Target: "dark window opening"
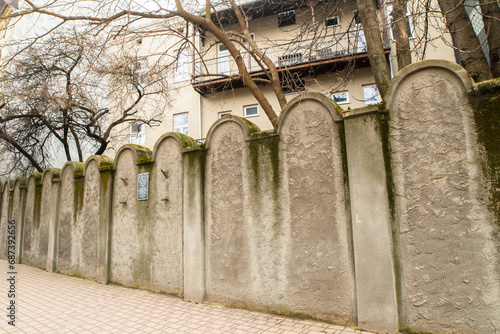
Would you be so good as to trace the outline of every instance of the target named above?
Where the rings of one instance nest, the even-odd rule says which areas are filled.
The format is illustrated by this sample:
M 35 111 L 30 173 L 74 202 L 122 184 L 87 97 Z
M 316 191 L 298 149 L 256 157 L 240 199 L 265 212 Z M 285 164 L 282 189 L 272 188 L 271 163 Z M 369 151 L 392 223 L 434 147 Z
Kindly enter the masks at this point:
M 299 73 L 286 73 L 284 77 L 282 78 L 281 83 L 283 91 L 286 94 L 297 93 L 305 91 L 306 87 L 305 86 L 305 81 L 303 77 L 301 77 Z
M 338 17 L 332 17 L 325 20 L 325 26 L 327 27 L 331 27 L 339 25 L 339 22 Z
M 295 24 L 296 22 L 295 10 L 293 9 L 278 13 L 278 27 L 282 27 Z

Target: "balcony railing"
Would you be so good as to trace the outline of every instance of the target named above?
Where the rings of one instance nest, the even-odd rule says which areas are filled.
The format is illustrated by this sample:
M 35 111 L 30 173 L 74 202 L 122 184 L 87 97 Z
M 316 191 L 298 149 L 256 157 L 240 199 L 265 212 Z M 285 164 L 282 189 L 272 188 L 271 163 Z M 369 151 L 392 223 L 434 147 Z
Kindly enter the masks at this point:
M 363 30 L 356 30 L 346 33 L 336 34 L 322 37 L 317 39 L 309 39 L 285 43 L 261 49 L 273 62 L 279 68 L 292 68 L 297 65 L 312 63 L 318 63 L 322 61 L 366 53 L 366 41 Z M 228 55 L 215 58 L 202 60 L 195 62 L 195 75 L 193 80 L 193 84 L 198 84 L 230 77 L 234 75 L 238 75 L 238 70 L 234 60 Z M 241 53 L 250 73 L 262 72 L 262 68 L 255 59 L 254 60 L 248 52 Z M 389 48 L 386 42 L 384 47 Z

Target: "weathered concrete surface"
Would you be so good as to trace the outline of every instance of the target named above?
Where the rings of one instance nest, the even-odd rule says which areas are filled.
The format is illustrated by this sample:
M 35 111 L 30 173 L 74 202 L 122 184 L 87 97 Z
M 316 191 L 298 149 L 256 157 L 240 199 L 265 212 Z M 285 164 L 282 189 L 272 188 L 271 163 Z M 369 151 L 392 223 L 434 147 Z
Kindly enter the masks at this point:
M 138 214 L 137 190 L 138 158 L 136 154 L 138 147 L 131 145 L 127 145 L 119 151 L 115 160 L 115 174 L 113 188 L 111 239 L 110 266 L 110 280 L 127 285 L 133 285 L 149 287 L 149 283 L 151 278 L 151 254 L 148 252 L 147 245 L 149 234 L 148 218 Z
M 87 161 L 84 168 L 84 185 L 83 202 L 81 207 L 78 211 L 76 228 L 79 239 L 73 240 L 77 247 L 77 260 L 79 264 L 78 271 L 82 276 L 96 279 L 101 282 L 107 282 L 109 273 L 109 235 L 111 215 L 111 207 L 112 183 L 111 170 L 113 166 L 113 160 L 104 156 L 92 156 Z
M 389 92 L 390 126 L 390 140 L 395 189 L 396 227 L 398 231 L 399 254 L 401 265 L 401 290 L 402 322 L 415 330 L 464 333 L 494 333 L 500 328 L 500 301 L 499 252 L 491 233 L 498 228 L 486 204 L 487 199 L 479 166 L 478 148 L 473 128 L 472 113 L 468 104 L 466 94 L 471 85 L 463 75 L 463 70 L 458 65 L 427 62 L 425 67 L 421 64 L 408 68 L 396 77 Z
M 161 137 L 155 146 L 153 159 L 154 163 L 150 177 L 150 213 L 145 213 L 150 219 L 149 249 L 152 254 L 152 268 L 151 285 L 156 289 L 179 295 L 183 295 L 183 285 L 184 281 L 183 272 L 183 194 L 184 174 L 183 167 L 182 142 L 178 134 L 171 133 Z
M 82 201 L 73 173 L 64 171 L 60 198 L 58 170 L 50 169 L 44 172 L 41 188 L 34 174 L 29 180 L 25 210 L 23 206 L 23 186 L 5 185 L 2 195 L 0 238 L 5 243 L 7 221 L 12 217 L 26 224 L 21 227 L 25 261 L 52 271 L 56 247 L 62 265 L 87 277 L 184 295 L 184 299 L 241 305 L 291 314 L 297 312 L 387 333 L 406 325 L 419 332 L 491 333 L 500 328 L 499 227 L 497 175 L 499 165 L 495 127 L 489 127 L 493 140 L 484 137 L 479 116 L 475 125 L 465 95 L 482 87 L 493 95 L 492 83 L 475 85 L 458 65 L 440 61 L 427 61 L 404 68 L 392 81 L 385 106 L 389 109 L 390 123 L 379 122 L 373 112 L 384 105 L 351 111 L 351 116 L 341 120 L 335 103 L 323 96 L 307 93 L 291 101 L 282 113 L 276 130 L 262 133 L 253 123 L 235 116 L 224 117 L 211 127 L 205 147 L 180 134 L 167 134 L 158 141 L 153 153 L 144 147 L 129 144 L 120 149 L 114 161 L 102 156 L 93 156 L 85 163 Z M 137 201 L 137 174 L 149 172 L 149 200 Z
M 13 192 L 10 190 L 13 185 L 13 180 L 9 180 L 2 184 L 2 190 L 3 188 L 2 197 L 2 213 L 0 217 L 0 243 L 2 247 L 0 251 L 0 257 L 3 259 L 7 259 L 7 233 L 8 229 L 7 228 L 9 220 L 10 212 L 12 208 L 11 207 Z
M 288 308 L 295 312 L 301 312 L 342 323 L 355 321 L 356 313 L 353 260 L 351 250 L 351 230 L 348 220 L 343 163 L 341 128 L 334 122 L 340 118 L 332 101 L 319 94 L 310 93 L 291 101 L 280 116 L 279 126 L 280 144 L 280 168 L 283 197 L 281 204 L 283 212 L 282 222 L 278 233 L 282 234 L 283 262 L 284 299 Z
M 38 243 L 40 220 L 41 198 L 41 191 L 42 193 L 41 183 L 42 173 L 32 173 L 28 179 L 27 188 L 27 196 L 25 210 L 23 230 L 22 251 L 22 258 L 21 262 L 27 264 L 34 266 L 37 266 L 39 256 Z
M 355 303 L 352 258 L 350 254 L 350 232 L 347 221 L 342 149 L 339 129 L 334 121 L 335 105 L 323 97 L 308 94 L 302 101 L 296 100 L 283 112 L 279 127 L 279 138 L 274 134 L 253 135 L 259 129 L 236 117 L 225 117 L 215 124 L 207 137 L 206 183 L 205 189 L 206 259 L 206 294 L 209 301 L 228 302 L 290 312 L 300 312 L 344 323 L 355 320 Z
M 386 173 L 378 111 L 376 106 L 351 111 L 350 117 L 345 119 L 346 150 L 350 180 L 349 185 L 351 205 L 356 280 L 358 327 L 367 330 L 392 333 L 398 331 L 398 314 L 393 255 L 393 246 Z
M 57 238 L 57 221 L 58 223 L 60 192 L 60 169 L 50 168 L 44 171 L 42 178 L 42 191 L 41 202 L 40 223 L 38 244 L 39 256 L 38 266 L 49 271 L 55 271 L 55 253 Z
M 206 269 L 206 298 L 212 301 L 227 302 L 231 300 L 244 303 L 252 300 L 252 284 L 255 280 L 250 262 L 250 239 L 251 235 L 246 217 L 243 186 L 243 178 L 248 169 L 244 166 L 244 156 L 248 156 L 245 138 L 246 125 L 240 119 L 230 117 L 222 120 L 212 128 L 207 137 L 207 145 L 208 149 L 206 167 L 205 201 Z
M 74 273 L 79 272 L 80 262 L 78 255 L 80 249 L 86 248 L 86 244 L 81 244 L 77 241 L 82 240 L 77 224 L 77 212 L 81 207 L 83 196 L 83 179 L 82 177 L 84 164 L 80 162 L 67 162 L 64 166 L 61 173 L 61 195 L 59 215 L 58 219 L 56 257 L 56 270 L 65 273 Z M 88 247 L 93 247 L 90 243 Z
M 14 221 L 15 231 L 15 262 L 20 264 L 22 248 L 21 250 L 23 231 L 24 216 L 24 212 L 26 201 L 26 191 L 27 177 L 19 177 L 15 179 L 14 185 L 12 203 L 12 209 L 9 220 Z M 9 246 L 8 241 L 10 235 L 13 235 L 8 232 L 7 235 L 7 246 Z M 9 223 L 7 229 L 13 225 Z

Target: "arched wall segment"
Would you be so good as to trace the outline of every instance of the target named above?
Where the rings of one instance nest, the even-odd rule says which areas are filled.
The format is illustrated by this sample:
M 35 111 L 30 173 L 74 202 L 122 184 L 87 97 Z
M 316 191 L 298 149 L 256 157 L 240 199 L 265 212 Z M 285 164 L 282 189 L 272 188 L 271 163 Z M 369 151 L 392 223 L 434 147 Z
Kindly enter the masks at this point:
M 2 184 L 3 193 L 2 194 L 2 206 L 1 204 L 2 213 L 0 217 L 0 240 L 2 247 L 0 253 L 0 258 L 6 259 L 6 254 L 5 250 L 7 238 L 7 228 L 12 210 L 13 186 L 15 180 L 9 180 Z
M 109 233 L 111 216 L 112 172 L 114 160 L 104 155 L 95 155 L 88 158 L 83 169 L 83 201 L 81 207 L 78 211 L 76 228 L 78 237 L 74 242 L 77 250 L 75 253 L 79 265 L 77 270 L 82 276 L 96 279 L 101 282 L 107 282 L 109 278 L 108 276 L 109 258 Z
M 422 70 L 429 71 L 444 71 L 450 74 L 451 77 L 455 77 L 456 83 L 464 89 L 465 93 L 469 93 L 476 89 L 476 85 L 466 70 L 461 66 L 456 63 L 441 59 L 428 59 L 407 66 L 396 74 L 390 82 L 385 101 L 387 110 L 392 110 L 393 102 L 397 100 L 396 94 L 401 84 L 414 74 Z
M 110 243 L 110 280 L 128 285 L 148 286 L 151 275 L 151 255 L 147 250 L 146 242 L 149 231 L 148 218 L 138 214 L 139 206 L 143 206 L 137 200 L 137 175 L 139 171 L 138 163 L 143 159 L 151 158 L 151 151 L 136 145 L 129 144 L 120 148 L 115 159 L 114 166 L 115 172 L 113 186 L 112 213 Z
M 302 103 L 309 101 L 315 101 L 319 107 L 320 106 L 326 109 L 332 118 L 336 122 L 343 122 L 343 117 L 342 119 L 341 113 L 343 110 L 338 104 L 324 95 L 319 93 L 313 92 L 307 92 L 297 96 L 287 103 L 280 114 L 276 128 L 276 132 L 280 133 L 280 130 L 283 124 L 290 113 L 291 109 L 295 108 Z
M 246 141 L 250 134 L 258 129 L 249 122 L 236 116 L 228 116 L 220 119 L 212 126 L 207 135 L 206 145 L 207 151 L 206 162 L 205 203 L 205 240 L 206 268 L 206 296 L 209 301 L 227 302 L 231 299 L 251 303 L 257 298 L 255 285 L 258 280 L 255 276 L 258 270 L 252 262 L 252 244 L 254 232 L 249 219 L 250 199 L 245 197 L 245 191 L 248 186 L 249 170 L 245 160 L 248 155 L 248 145 Z M 261 291 L 262 295 L 269 291 Z
M 147 246 L 152 254 L 151 259 L 152 270 L 149 284 L 158 290 L 165 291 L 179 295 L 183 295 L 184 291 L 183 236 L 183 191 L 184 177 L 183 162 L 184 158 L 183 153 L 185 147 L 196 145 L 195 141 L 191 138 L 177 133 L 166 133 L 156 143 L 152 157 L 152 168 L 142 170 L 149 172 L 150 182 L 148 227 L 149 231 Z
M 28 264 L 33 266 L 38 263 L 39 254 L 38 245 L 40 221 L 41 200 L 42 186 L 42 173 L 36 172 L 37 173 L 32 173 L 28 179 L 25 211 L 23 229 L 22 252 L 22 263 Z
M 38 267 L 51 271 L 55 270 L 55 250 L 57 233 L 57 220 L 59 212 L 59 199 L 60 181 L 61 169 L 49 168 L 43 172 L 42 179 L 41 211 L 40 216 L 40 223 L 38 244 L 39 254 L 39 261 L 37 264 Z
M 81 245 L 75 241 L 81 239 L 81 230 L 79 225 L 77 225 L 77 211 L 81 209 L 83 197 L 83 177 L 84 163 L 71 161 L 64 164 L 61 173 L 61 196 L 57 230 L 56 260 L 56 270 L 63 273 L 72 273 L 79 272 L 79 262 L 78 253 Z
M 281 251 L 284 281 L 282 288 L 284 297 L 282 303 L 295 312 L 302 312 L 341 323 L 347 323 L 356 319 L 356 306 L 352 250 L 352 238 L 349 217 L 344 170 L 345 160 L 343 153 L 343 128 L 338 107 L 333 101 L 319 94 L 307 93 L 294 99 L 284 108 L 279 120 L 277 130 L 279 137 L 279 158 L 281 205 L 281 232 L 283 236 Z
M 493 236 L 498 228 L 484 200 L 488 198 L 480 165 L 481 158 L 474 128 L 473 114 L 467 96 L 474 86 L 472 81 L 458 65 L 442 61 L 426 61 L 408 67 L 391 82 L 387 104 L 390 112 L 389 133 L 394 187 L 395 225 L 398 254 L 401 265 L 400 279 L 401 301 L 401 323 L 415 330 L 434 332 L 462 332 L 489 333 L 500 326 L 500 299 L 498 242 Z
M 13 188 L 12 209 L 10 217 L 11 222 L 14 222 L 15 230 L 15 252 L 16 264 L 21 260 L 21 248 L 22 232 L 24 220 L 24 213 L 26 197 L 26 191 L 27 177 L 17 177 L 14 182 Z M 8 253 L 8 247 L 6 247 L 5 251 L 6 257 Z M 9 234 L 7 232 L 7 240 Z M 6 242 L 4 245 L 8 246 Z M 13 225 L 10 222 L 9 225 Z

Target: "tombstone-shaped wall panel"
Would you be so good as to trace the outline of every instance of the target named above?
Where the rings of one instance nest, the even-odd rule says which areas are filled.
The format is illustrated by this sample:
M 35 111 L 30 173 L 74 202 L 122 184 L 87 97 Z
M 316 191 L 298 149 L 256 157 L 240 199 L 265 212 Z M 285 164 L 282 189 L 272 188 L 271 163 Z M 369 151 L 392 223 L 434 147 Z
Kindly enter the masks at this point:
M 12 247 L 8 243 L 9 238 L 12 239 L 13 233 L 12 226 L 15 226 L 15 257 L 16 263 L 19 263 L 21 255 L 22 237 L 22 231 L 24 220 L 24 213 L 26 197 L 26 193 L 27 177 L 17 177 L 14 183 L 14 186 L 12 202 L 12 209 L 8 228 L 7 237 L 8 255 L 12 257 Z
M 181 151 L 182 145 L 181 140 L 177 134 L 171 133 L 161 137 L 155 146 L 154 153 L 154 163 L 151 178 L 150 205 L 151 209 L 150 220 L 150 235 L 153 273 L 151 279 L 155 289 L 183 295 L 183 168 L 183 157 Z
M 87 161 L 84 168 L 83 189 L 83 201 L 77 212 L 77 222 L 75 227 L 73 247 L 74 261 L 79 264 L 77 271 L 84 277 L 95 278 L 103 282 L 107 282 L 108 248 L 109 218 L 107 215 L 109 212 L 111 204 L 108 197 L 111 190 L 110 179 L 113 160 L 105 156 L 91 156 Z
M 58 200 L 60 169 L 49 168 L 44 171 L 42 178 L 41 210 L 40 215 L 40 224 L 38 236 L 38 247 L 39 255 L 37 263 L 34 265 L 52 272 L 52 262 L 54 254 L 53 253 L 55 245 L 51 243 L 55 242 L 55 228 L 57 216 Z
M 284 260 L 286 271 L 284 306 L 295 312 L 302 312 L 341 323 L 353 321 L 355 317 L 354 271 L 350 241 L 352 236 L 348 221 L 344 178 L 341 131 L 335 121 L 339 117 L 332 102 L 320 94 L 309 93 L 290 102 L 280 116 L 279 128 L 280 142 L 280 170 L 282 174 L 283 206 Z
M 399 232 L 399 256 L 401 264 L 402 317 L 404 324 L 415 330 L 435 332 L 458 332 L 491 333 L 500 327 L 499 266 L 499 254 L 492 236 L 494 225 L 494 218 L 488 210 L 480 170 L 476 139 L 473 130 L 473 119 L 466 95 L 472 84 L 462 68 L 455 64 L 443 61 L 424 61 L 407 68 L 395 77 L 390 87 L 388 106 L 390 113 L 390 141 L 395 190 L 396 226 Z
M 40 219 L 41 193 L 42 189 L 41 183 L 42 173 L 33 173 L 28 179 L 25 212 L 23 230 L 22 263 L 32 265 L 36 265 L 39 256 L 38 247 L 38 238 Z
M 127 285 L 134 285 L 144 287 L 150 287 L 152 267 L 150 243 L 150 218 L 149 201 L 138 201 L 137 194 L 138 163 L 142 158 L 137 154 L 147 150 L 150 157 L 152 153 L 145 148 L 134 145 L 126 145 L 119 150 L 115 159 L 115 173 L 113 189 L 113 198 L 112 202 L 113 208 L 112 216 L 110 256 L 110 280 L 116 282 Z
M 213 125 L 207 136 L 207 148 L 205 194 L 205 212 L 206 296 L 208 300 L 222 302 L 232 301 L 233 302 L 248 303 L 252 301 L 252 285 L 255 280 L 256 268 L 251 267 L 251 237 L 248 214 L 248 201 L 245 200 L 244 183 L 248 169 L 248 146 L 246 142 L 246 126 L 241 119 L 232 116 L 223 118 Z
M 12 209 L 12 200 L 13 192 L 11 191 L 13 186 L 13 180 L 9 180 L 2 184 L 3 189 L 2 198 L 2 213 L 0 217 L 0 246 L 1 244 L 0 258 L 5 259 L 7 258 L 6 253 L 7 255 L 7 236 L 10 213 Z
M 83 195 L 83 190 L 82 186 L 83 180 L 81 177 L 83 172 L 83 163 L 79 162 L 67 162 L 64 166 L 61 173 L 61 190 L 59 217 L 57 231 L 56 270 L 65 273 L 72 273 L 79 272 L 79 261 L 78 252 L 79 248 L 87 245 L 80 245 L 77 241 L 82 239 L 76 226 L 76 214 Z

